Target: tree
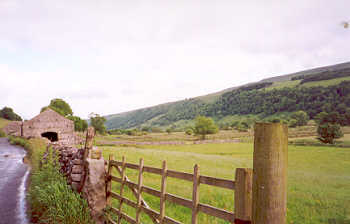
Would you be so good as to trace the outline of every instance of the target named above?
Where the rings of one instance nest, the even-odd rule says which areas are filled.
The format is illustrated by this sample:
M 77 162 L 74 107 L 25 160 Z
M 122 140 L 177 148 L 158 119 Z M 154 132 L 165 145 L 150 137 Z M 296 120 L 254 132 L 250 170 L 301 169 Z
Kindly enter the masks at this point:
M 340 138 L 343 137 L 343 133 L 342 132 L 339 124 L 335 124 L 328 122 L 318 125 L 317 132 L 319 136 L 318 138 L 321 142 L 325 143 L 334 144 L 334 139 Z
M 91 125 L 92 126 L 96 129 L 94 130 L 100 134 L 105 134 L 106 132 L 106 128 L 104 123 L 106 122 L 106 119 L 98 114 L 93 113 L 88 117 L 90 117 Z
M 17 121 L 22 121 L 22 118 L 18 115 L 15 113 L 14 112 L 12 108 L 8 107 L 4 107 L 1 111 L 0 109 L 0 117 L 1 117 L 8 120 Z
M 195 120 L 195 122 L 194 133 L 197 135 L 201 135 L 201 138 L 204 139 L 207 134 L 214 134 L 218 132 L 218 127 L 217 127 L 212 119 L 204 116 L 197 116 Z
M 297 121 L 296 124 L 298 126 L 302 126 L 306 125 L 309 120 L 309 117 L 306 112 L 302 111 L 296 111 L 298 112 L 294 112 L 291 116 L 291 118 L 296 120 Z
M 334 139 L 341 138 L 343 135 L 339 122 L 339 113 L 335 112 L 330 113 L 322 112 L 315 117 L 316 122 L 318 125 L 317 129 L 318 137 L 319 140 L 324 143 L 334 144 Z
M 295 126 L 296 128 L 298 123 L 296 119 L 290 119 L 288 123 L 289 128 L 290 127 L 293 127 L 294 128 Z
M 185 132 L 187 135 L 192 135 L 193 133 L 193 129 L 191 128 L 187 128 Z
M 73 114 L 73 112 L 69 104 L 63 100 L 61 99 L 56 98 L 51 100 L 49 105 L 45 107 L 42 108 L 41 111 L 42 112 L 49 108 L 55 111 L 63 116 L 67 117 L 68 116 L 72 116 Z
M 87 129 L 88 125 L 87 121 L 84 120 L 77 116 L 70 116 L 67 118 L 71 120 L 75 122 L 74 123 L 75 131 L 83 132 Z
M 174 131 L 173 130 L 172 128 L 167 128 L 166 131 L 168 134 L 172 134 L 170 133 Z
M 77 116 L 73 116 L 73 112 L 69 104 L 63 100 L 58 98 L 56 98 L 51 100 L 49 105 L 42 108 L 41 111 L 42 112 L 49 108 L 55 111 L 61 115 L 73 121 L 74 121 L 74 127 L 75 131 L 84 131 L 87 129 L 88 125 L 88 123 L 84 120 Z

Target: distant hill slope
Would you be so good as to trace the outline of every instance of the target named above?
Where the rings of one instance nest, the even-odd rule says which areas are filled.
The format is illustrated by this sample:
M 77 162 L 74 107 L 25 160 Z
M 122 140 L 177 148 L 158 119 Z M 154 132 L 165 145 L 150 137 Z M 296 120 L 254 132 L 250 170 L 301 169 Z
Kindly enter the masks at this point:
M 329 85 L 339 85 L 340 82 L 350 80 L 350 62 L 312 69 L 290 74 L 268 78 L 260 81 L 246 84 L 242 86 L 234 87 L 210 94 L 189 99 L 167 103 L 122 113 L 109 115 L 105 116 L 106 120 L 106 125 L 108 129 L 125 129 L 146 126 L 155 126 L 164 127 L 169 126 L 176 122 L 180 122 L 185 123 L 198 115 L 202 115 L 211 116 L 218 119 L 221 117 L 229 115 L 256 114 L 268 111 L 269 115 L 276 112 L 293 111 L 300 109 L 306 110 L 310 109 L 309 113 L 312 117 L 317 111 L 312 112 L 310 108 L 308 99 L 314 97 L 314 93 L 307 90 L 298 91 L 307 88 L 317 88 L 317 94 Z M 277 93 L 281 99 L 285 95 L 285 101 L 288 101 L 286 108 L 275 107 L 276 104 L 281 105 L 280 99 L 273 98 Z M 259 97 L 270 97 L 272 101 L 270 106 L 261 104 L 267 99 Z M 334 98 L 322 99 L 321 104 L 334 102 Z M 296 106 L 300 100 L 305 103 L 305 106 Z M 265 93 L 269 91 L 275 91 L 273 94 Z M 244 107 L 248 109 L 237 109 L 237 107 Z M 271 104 L 275 109 L 271 110 Z M 297 94 L 301 91 L 303 95 Z M 287 96 L 291 94 L 295 94 L 292 96 Z M 321 88 L 316 86 L 322 86 Z M 237 104 L 238 102 L 243 104 Z

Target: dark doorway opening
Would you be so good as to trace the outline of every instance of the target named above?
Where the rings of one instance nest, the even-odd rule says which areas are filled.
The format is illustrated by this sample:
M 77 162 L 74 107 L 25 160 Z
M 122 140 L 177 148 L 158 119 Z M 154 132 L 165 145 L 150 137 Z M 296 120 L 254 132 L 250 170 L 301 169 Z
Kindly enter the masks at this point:
M 58 141 L 58 134 L 55 132 L 45 132 L 41 134 L 41 136 L 46 138 L 50 140 L 51 142 L 55 142 Z

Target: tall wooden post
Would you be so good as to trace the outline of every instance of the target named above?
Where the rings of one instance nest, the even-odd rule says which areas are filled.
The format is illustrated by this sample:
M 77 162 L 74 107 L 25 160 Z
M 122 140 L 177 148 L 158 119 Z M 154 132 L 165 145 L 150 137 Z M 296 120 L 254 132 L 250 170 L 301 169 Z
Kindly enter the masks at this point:
M 114 159 L 114 154 L 110 154 L 109 157 L 108 167 L 107 176 L 106 193 L 106 202 L 107 206 L 111 206 L 112 205 L 111 202 L 111 193 L 110 195 L 112 182 L 111 180 L 112 170 L 111 161 L 115 160 Z
M 93 141 L 95 133 L 94 127 L 90 126 L 89 128 L 88 126 L 86 137 L 85 148 L 84 155 L 84 159 L 85 161 L 87 157 L 88 159 L 89 153 L 92 149 L 93 145 Z
M 192 202 L 192 224 L 196 224 L 198 223 L 197 216 L 198 212 L 199 196 L 199 184 L 200 184 L 199 180 L 200 174 L 199 169 L 199 165 L 196 164 L 194 167 L 193 184 Z
M 234 206 L 235 222 L 236 224 L 243 223 L 250 223 L 251 219 L 252 209 L 252 188 L 253 174 L 253 170 L 249 168 L 238 168 L 236 169 L 235 180 L 235 189 L 234 200 L 235 204 Z
M 166 161 L 163 161 L 162 168 L 162 175 L 161 186 L 160 203 L 160 211 L 159 220 L 160 224 L 164 224 L 165 223 L 164 219 L 165 215 L 165 210 L 166 192 L 166 188 L 167 170 L 167 166 Z
M 256 123 L 255 128 L 253 166 L 253 205 L 252 224 L 282 224 L 286 223 L 287 197 L 287 169 L 288 147 L 288 129 L 286 125 L 279 123 Z

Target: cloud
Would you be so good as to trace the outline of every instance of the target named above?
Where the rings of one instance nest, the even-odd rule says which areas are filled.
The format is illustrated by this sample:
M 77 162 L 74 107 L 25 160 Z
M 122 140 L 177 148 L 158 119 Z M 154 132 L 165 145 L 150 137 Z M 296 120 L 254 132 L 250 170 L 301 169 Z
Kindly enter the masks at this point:
M 101 114 L 110 114 L 171 101 L 202 95 L 272 76 L 285 74 L 309 68 L 348 61 L 350 31 L 341 27 L 340 22 L 349 19 L 348 12 L 350 4 L 347 0 L 325 1 L 230 1 L 226 0 L 212 1 L 182 0 L 176 1 L 164 0 L 142 1 L 105 1 L 87 0 L 83 1 L 3 0 L 0 3 L 0 77 L 0 106 L 10 105 L 24 117 L 29 118 L 33 116 L 54 97 L 63 98 L 68 101 L 77 115 L 85 117 L 92 111 Z

